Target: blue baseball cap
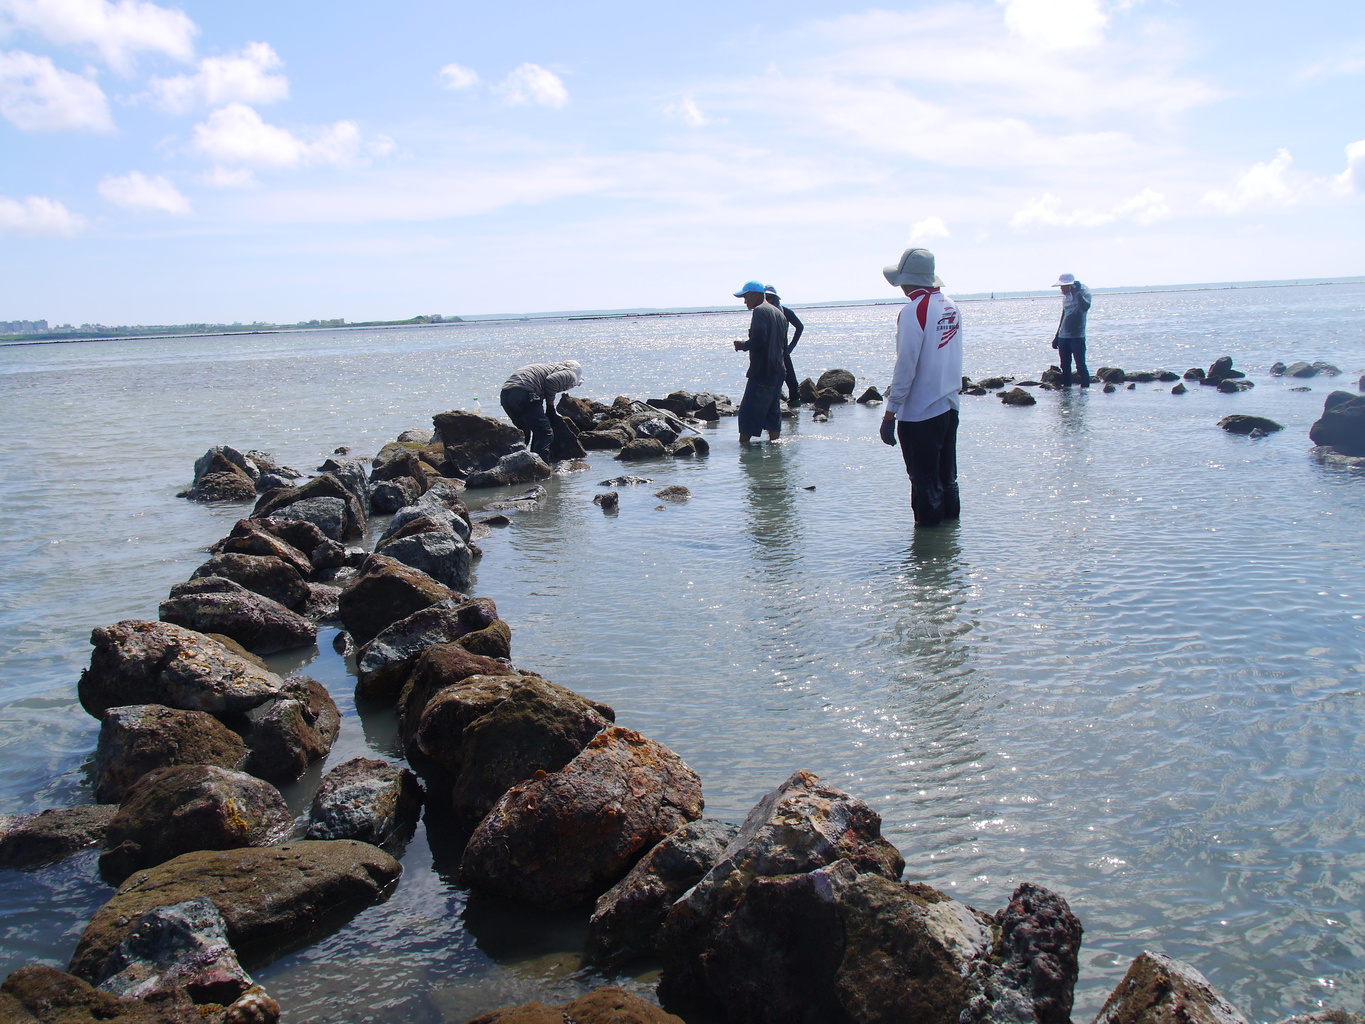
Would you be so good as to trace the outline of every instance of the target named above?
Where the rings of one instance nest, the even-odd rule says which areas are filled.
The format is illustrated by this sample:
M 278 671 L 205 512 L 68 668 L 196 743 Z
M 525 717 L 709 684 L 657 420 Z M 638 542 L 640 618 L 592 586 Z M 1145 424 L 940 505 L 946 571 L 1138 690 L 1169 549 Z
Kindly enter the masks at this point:
M 754 292 L 761 293 L 765 292 L 765 285 L 761 282 L 754 280 L 750 280 L 744 284 L 740 290 L 734 293 L 735 297 L 741 297 L 748 293 Z

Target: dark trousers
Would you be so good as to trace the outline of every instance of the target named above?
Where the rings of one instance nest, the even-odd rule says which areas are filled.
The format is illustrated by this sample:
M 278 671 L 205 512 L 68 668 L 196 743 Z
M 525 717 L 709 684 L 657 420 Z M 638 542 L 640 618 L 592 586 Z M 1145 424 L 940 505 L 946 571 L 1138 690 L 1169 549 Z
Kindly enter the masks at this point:
M 740 434 L 751 437 L 759 434 L 764 430 L 780 435 L 781 428 L 780 393 L 781 379 L 762 381 L 749 378 L 738 411 L 738 429 Z
M 529 449 L 549 462 L 554 437 L 552 424 L 543 406 L 542 401 L 523 388 L 514 387 L 504 389 L 500 395 L 500 403 L 514 425 L 522 431 Z
M 934 526 L 946 519 L 958 519 L 960 514 L 960 500 L 957 480 L 956 443 L 959 415 L 955 408 L 927 420 L 916 422 L 898 421 L 897 433 L 907 471 L 911 482 L 911 508 L 917 525 Z
M 1086 344 L 1085 338 L 1058 338 L 1058 350 L 1061 366 L 1063 387 L 1072 384 L 1072 362 L 1074 357 L 1079 382 L 1082 387 L 1089 386 L 1090 380 L 1085 360 Z
M 787 401 L 791 402 L 799 400 L 799 384 L 789 351 L 784 356 L 785 381 L 787 389 Z

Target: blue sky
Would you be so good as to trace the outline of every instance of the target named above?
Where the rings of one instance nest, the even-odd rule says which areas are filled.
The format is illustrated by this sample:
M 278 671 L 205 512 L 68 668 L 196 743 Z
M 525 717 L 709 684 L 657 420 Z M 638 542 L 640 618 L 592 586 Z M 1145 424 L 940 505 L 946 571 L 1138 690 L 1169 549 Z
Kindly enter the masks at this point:
M 417 2 L 159 3 L 142 0 L 0 0 L 0 318 L 112 323 L 399 318 L 417 314 L 714 305 L 751 277 L 772 281 L 793 303 L 892 296 L 879 271 L 911 243 L 933 248 L 950 292 L 1043 288 L 1066 270 L 1097 287 L 1365 274 L 1365 4 L 1131 0 L 984 0 L 887 6 L 796 0 L 684 5 Z

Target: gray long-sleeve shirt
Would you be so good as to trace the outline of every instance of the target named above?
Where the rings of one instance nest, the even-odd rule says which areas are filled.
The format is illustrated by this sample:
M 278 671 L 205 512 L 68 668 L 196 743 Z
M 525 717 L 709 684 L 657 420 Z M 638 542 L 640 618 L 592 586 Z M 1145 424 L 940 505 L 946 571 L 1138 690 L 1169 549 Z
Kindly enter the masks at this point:
M 740 345 L 740 350 L 749 352 L 750 362 L 746 377 L 766 383 L 781 380 L 785 374 L 785 359 L 788 322 L 781 309 L 765 301 L 753 309 L 747 340 Z
M 1063 312 L 1057 334 L 1057 338 L 1072 339 L 1084 339 L 1086 335 L 1088 313 L 1092 303 L 1091 289 L 1077 281 L 1070 292 L 1063 294 Z
M 515 370 L 504 384 L 503 389 L 514 387 L 522 389 L 530 393 L 534 398 L 542 400 L 550 398 L 556 393 L 568 390 L 577 384 L 578 376 L 573 369 L 564 363 L 549 363 L 531 364 Z

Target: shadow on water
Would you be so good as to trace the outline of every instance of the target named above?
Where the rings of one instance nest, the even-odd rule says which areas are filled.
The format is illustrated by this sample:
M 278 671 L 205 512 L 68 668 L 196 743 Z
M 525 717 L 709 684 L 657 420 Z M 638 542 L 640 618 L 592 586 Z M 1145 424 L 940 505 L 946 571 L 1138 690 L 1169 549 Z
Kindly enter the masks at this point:
M 774 574 L 773 583 L 789 583 L 796 552 L 802 547 L 802 531 L 797 511 L 788 445 L 778 444 L 753 445 L 740 451 L 740 458 L 745 477 L 748 499 L 744 504 L 746 531 L 751 538 L 757 567 Z

